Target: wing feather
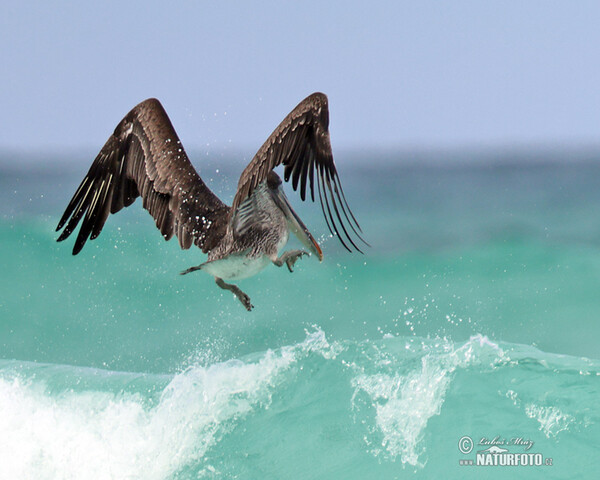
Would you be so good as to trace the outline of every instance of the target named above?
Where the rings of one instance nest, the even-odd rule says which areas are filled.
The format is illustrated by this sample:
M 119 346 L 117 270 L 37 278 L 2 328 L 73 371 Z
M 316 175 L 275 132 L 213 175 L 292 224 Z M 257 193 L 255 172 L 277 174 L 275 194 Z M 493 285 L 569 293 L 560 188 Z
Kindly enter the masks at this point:
M 175 234 L 178 238 L 181 248 L 188 249 L 194 243 L 205 252 L 213 248 L 225 233 L 229 209 L 205 184 L 191 164 L 163 107 L 157 99 L 148 99 L 138 105 L 123 118 L 96 158 L 67 207 L 57 226 L 57 231 L 64 228 L 57 240 L 62 242 L 71 234 L 83 218 L 74 246 L 73 254 L 78 254 L 88 239 L 95 239 L 100 233 L 109 215 L 113 214 L 130 205 L 141 195 L 144 208 L 154 217 L 156 225 L 165 239 L 169 240 Z
M 322 93 L 314 93 L 303 100 L 285 118 L 258 151 L 250 163 L 243 172 L 240 178 L 230 214 L 233 215 L 240 206 L 267 177 L 268 173 L 279 165 L 284 165 L 284 179 L 287 183 L 291 179 L 293 190 L 300 190 L 301 199 L 305 201 L 307 184 L 310 189 L 311 200 L 315 201 L 315 182 L 317 187 L 321 208 L 330 232 L 337 237 L 346 249 L 361 251 L 352 237 L 353 236 L 368 245 L 361 236 L 362 232 L 344 196 L 332 153 L 328 128 L 329 124 L 328 98 Z

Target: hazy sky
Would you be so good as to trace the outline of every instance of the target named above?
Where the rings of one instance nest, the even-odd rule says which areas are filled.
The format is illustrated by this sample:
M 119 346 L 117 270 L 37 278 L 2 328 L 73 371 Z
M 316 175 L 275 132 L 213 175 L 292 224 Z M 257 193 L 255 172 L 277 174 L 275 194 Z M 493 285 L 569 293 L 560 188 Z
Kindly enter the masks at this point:
M 371 148 L 600 143 L 600 1 L 510 1 L 488 0 L 432 2 L 420 0 L 380 2 L 336 1 L 235 1 L 155 2 L 3 1 L 0 7 L 0 126 L 0 149 L 53 150 L 83 148 L 99 149 L 122 117 L 138 102 L 153 95 L 161 100 L 188 150 L 201 148 L 213 152 L 243 149 L 256 150 L 285 115 L 306 95 L 319 89 L 330 98 L 332 142 L 335 148 Z

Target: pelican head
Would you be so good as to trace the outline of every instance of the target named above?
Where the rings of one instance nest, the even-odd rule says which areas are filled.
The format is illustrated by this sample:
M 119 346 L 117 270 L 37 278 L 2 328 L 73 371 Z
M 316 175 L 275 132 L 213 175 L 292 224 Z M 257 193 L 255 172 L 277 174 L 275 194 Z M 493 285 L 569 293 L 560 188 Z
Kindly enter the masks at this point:
M 267 177 L 267 186 L 273 200 L 277 206 L 283 213 L 287 221 L 289 228 L 301 242 L 305 246 L 318 257 L 321 262 L 323 258 L 322 250 L 312 235 L 294 210 L 291 206 L 284 192 L 281 178 L 272 170 Z

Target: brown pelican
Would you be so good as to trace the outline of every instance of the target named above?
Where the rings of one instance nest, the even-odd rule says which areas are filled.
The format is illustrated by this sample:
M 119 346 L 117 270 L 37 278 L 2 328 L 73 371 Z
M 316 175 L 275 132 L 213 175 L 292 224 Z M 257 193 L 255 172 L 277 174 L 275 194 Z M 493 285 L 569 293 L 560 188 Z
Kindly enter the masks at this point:
M 109 215 L 133 203 L 138 196 L 142 196 L 143 206 L 153 217 L 157 227 L 167 241 L 176 235 L 182 249 L 189 249 L 193 243 L 209 256 L 205 263 L 185 270 L 182 274 L 202 270 L 214 276 L 218 287 L 232 291 L 249 312 L 253 307 L 248 296 L 236 285 L 225 283 L 225 279 L 241 279 L 254 275 L 271 263 L 279 267 L 285 264 L 291 273 L 295 263 L 302 255 L 310 254 L 303 250 L 293 250 L 278 254 L 289 238 L 289 231 L 293 232 L 308 250 L 322 260 L 321 248 L 290 205 L 283 191 L 281 179 L 272 169 L 283 164 L 285 181 L 291 180 L 294 191 L 299 188 L 301 199 L 305 200 L 308 185 L 313 203 L 315 199 L 315 183 L 322 210 L 331 234 L 336 236 L 347 250 L 360 250 L 351 235 L 363 241 L 360 228 L 346 201 L 333 159 L 328 129 L 329 117 L 327 97 L 321 93 L 314 93 L 303 100 L 285 118 L 258 151 L 241 175 L 231 208 L 222 202 L 204 183 L 190 162 L 166 113 L 158 99 L 148 99 L 136 106 L 123 118 L 97 156 L 59 221 L 56 231 L 64 228 L 57 241 L 64 241 L 84 218 L 73 248 L 73 256 L 80 252 L 88 238 L 95 239 L 100 233 Z

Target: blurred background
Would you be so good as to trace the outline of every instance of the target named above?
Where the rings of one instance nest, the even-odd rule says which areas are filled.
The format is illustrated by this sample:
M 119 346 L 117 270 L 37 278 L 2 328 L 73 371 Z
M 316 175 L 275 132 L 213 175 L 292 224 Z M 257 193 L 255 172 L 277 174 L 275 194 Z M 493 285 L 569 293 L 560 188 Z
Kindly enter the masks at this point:
M 600 65 L 598 61 L 600 4 L 591 1 L 317 2 L 296 2 L 11 2 L 0 4 L 0 260 L 0 430 L 8 433 L 0 452 L 14 461 L 0 463 L 0 478 L 284 478 L 303 470 L 306 478 L 428 478 L 442 474 L 464 479 L 455 442 L 462 436 L 529 435 L 548 456 L 572 460 L 554 468 L 554 475 L 588 477 L 598 440 L 600 268 Z M 345 193 L 370 245 L 363 255 L 349 255 L 329 233 L 317 205 L 302 203 L 287 185 L 288 196 L 323 248 L 326 260 L 302 259 L 293 275 L 273 267 L 239 284 L 257 306 L 250 315 L 206 275 L 179 277 L 178 272 L 205 260 L 200 251 L 180 251 L 175 242 L 164 242 L 139 202 L 108 220 L 101 236 L 72 258 L 72 239 L 56 244 L 55 225 L 94 158 L 121 118 L 144 98 L 159 97 L 196 168 L 213 191 L 230 204 L 240 171 L 294 105 L 316 90 L 329 95 L 331 143 Z M 521 470 L 515 476 L 547 478 L 542 470 Z M 505 478 L 502 468 L 489 478 Z
M 36 151 L 84 149 L 92 155 L 128 109 L 149 96 L 161 99 L 187 148 L 217 155 L 231 148 L 252 154 L 285 113 L 309 93 L 322 90 L 330 97 L 332 138 L 336 149 L 385 150 L 478 147 L 597 146 L 598 82 L 600 75 L 597 59 L 597 2 L 583 1 L 574 4 L 556 1 L 498 2 L 459 1 L 441 5 L 437 2 L 375 2 L 367 7 L 361 2 L 308 2 L 180 2 L 168 6 L 161 2 L 105 2 L 93 6 L 70 2 L 2 2 L 0 54 L 5 68 L 0 82 L 1 120 L 0 145 L 4 150 Z

